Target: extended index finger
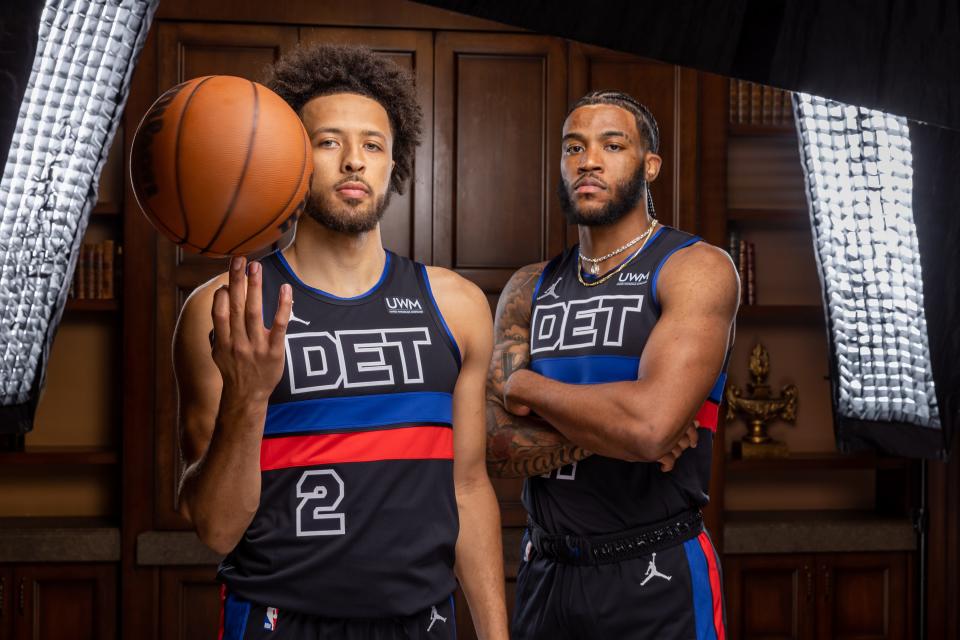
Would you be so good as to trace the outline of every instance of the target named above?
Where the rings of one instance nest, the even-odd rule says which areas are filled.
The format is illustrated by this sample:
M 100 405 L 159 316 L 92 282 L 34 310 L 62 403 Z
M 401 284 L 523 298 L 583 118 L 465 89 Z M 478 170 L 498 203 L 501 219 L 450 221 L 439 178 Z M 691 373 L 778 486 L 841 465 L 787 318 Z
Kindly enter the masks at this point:
M 246 258 L 236 256 L 231 259 L 229 275 L 229 307 L 231 336 L 235 343 L 246 338 L 247 333 L 244 315 L 246 294 L 246 283 L 245 272 Z

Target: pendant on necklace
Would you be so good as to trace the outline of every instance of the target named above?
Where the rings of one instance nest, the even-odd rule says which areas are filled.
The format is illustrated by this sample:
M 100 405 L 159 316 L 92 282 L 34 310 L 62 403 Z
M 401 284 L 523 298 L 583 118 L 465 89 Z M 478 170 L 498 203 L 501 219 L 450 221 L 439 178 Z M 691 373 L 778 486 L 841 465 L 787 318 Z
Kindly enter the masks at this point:
M 599 274 L 600 269 L 598 263 L 591 263 L 589 270 L 590 274 L 595 276 Z

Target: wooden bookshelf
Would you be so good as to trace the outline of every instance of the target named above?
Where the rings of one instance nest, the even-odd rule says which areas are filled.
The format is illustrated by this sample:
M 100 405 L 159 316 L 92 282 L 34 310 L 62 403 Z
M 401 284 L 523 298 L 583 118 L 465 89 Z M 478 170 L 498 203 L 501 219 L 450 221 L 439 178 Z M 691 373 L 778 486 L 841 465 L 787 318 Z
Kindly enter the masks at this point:
M 93 447 L 49 446 L 38 446 L 36 447 L 28 447 L 25 451 L 13 452 L 0 452 L 0 465 L 53 465 L 58 466 L 73 465 L 116 465 L 119 460 L 117 450 Z

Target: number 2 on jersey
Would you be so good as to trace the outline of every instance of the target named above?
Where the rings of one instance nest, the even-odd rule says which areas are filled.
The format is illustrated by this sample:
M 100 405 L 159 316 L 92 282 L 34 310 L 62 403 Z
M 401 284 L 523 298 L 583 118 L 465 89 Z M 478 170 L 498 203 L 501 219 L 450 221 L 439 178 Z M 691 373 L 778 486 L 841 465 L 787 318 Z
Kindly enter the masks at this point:
M 345 514 L 334 512 L 344 498 L 344 483 L 338 474 L 332 469 L 304 471 L 297 484 L 297 496 L 300 500 L 297 509 L 297 537 L 331 535 L 345 535 Z

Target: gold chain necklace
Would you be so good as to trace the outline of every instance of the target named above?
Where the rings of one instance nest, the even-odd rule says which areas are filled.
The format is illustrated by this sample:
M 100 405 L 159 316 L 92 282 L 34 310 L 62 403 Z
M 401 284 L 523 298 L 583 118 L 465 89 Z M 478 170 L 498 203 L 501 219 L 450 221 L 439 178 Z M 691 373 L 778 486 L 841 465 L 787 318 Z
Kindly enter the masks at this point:
M 588 282 L 583 279 L 582 271 L 579 260 L 576 269 L 578 280 L 582 286 L 589 287 L 597 286 L 605 282 L 624 269 L 631 261 L 631 259 L 627 259 L 616 268 L 593 282 Z M 638 255 L 653 236 L 652 232 L 658 223 L 657 220 L 653 220 L 640 247 L 633 255 Z
M 595 258 L 591 258 L 580 254 L 579 257 L 581 261 L 589 264 L 588 270 L 593 277 L 599 274 L 599 264 L 610 258 L 620 254 L 647 237 L 653 229 L 652 223 L 646 231 L 642 233 L 622 246 L 602 256 Z

